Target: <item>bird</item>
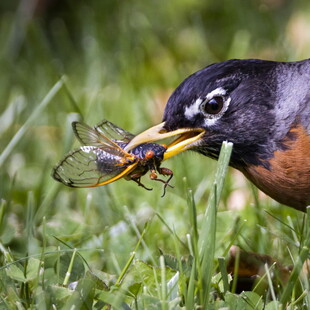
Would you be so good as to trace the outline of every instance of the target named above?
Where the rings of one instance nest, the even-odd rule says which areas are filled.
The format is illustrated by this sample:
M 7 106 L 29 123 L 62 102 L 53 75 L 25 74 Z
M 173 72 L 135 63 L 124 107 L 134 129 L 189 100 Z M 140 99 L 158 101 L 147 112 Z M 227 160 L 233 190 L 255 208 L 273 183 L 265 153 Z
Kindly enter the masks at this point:
M 255 59 L 233 59 L 212 64 L 190 75 L 174 90 L 167 102 L 161 123 L 150 128 L 139 134 L 125 148 L 129 150 L 142 143 L 155 141 L 171 137 L 178 136 L 165 153 L 164 160 L 187 150 L 191 150 L 214 159 L 218 159 L 222 142 L 227 141 L 234 143 L 229 165 L 240 171 L 261 190 L 269 196 L 280 203 L 304 212 L 310 203 L 310 59 L 292 62 L 283 62 Z

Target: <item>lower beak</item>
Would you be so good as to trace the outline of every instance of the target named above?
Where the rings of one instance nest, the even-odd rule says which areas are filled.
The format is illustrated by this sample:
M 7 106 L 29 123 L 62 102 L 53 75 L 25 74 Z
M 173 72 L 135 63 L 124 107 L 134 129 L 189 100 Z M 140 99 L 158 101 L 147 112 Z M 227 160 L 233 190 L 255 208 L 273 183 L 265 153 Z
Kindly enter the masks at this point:
M 166 152 L 164 154 L 164 160 L 176 155 L 195 146 L 205 133 L 205 130 L 201 128 L 194 128 L 196 129 L 188 128 L 183 128 L 172 131 L 167 131 L 164 127 L 164 122 L 162 123 L 150 128 L 136 136 L 135 136 L 125 148 L 125 151 L 129 151 L 141 144 L 144 143 L 152 142 L 168 138 L 179 135 L 179 137 L 168 145 Z

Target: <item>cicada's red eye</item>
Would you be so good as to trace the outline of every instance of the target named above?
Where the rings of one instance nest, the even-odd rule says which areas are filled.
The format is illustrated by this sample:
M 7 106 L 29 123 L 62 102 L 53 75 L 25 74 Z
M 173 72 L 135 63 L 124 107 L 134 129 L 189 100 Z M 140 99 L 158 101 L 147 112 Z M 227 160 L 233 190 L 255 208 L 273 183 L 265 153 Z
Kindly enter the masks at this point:
M 149 150 L 149 151 L 146 152 L 145 157 L 146 159 L 150 159 L 154 157 L 155 156 L 154 151 Z

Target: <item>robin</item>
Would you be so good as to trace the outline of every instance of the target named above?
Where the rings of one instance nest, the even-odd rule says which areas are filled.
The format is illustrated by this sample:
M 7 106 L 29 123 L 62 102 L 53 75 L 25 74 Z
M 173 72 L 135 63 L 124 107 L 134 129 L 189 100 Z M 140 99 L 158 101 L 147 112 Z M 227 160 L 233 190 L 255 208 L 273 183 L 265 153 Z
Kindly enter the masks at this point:
M 275 200 L 304 212 L 310 202 L 310 59 L 296 62 L 277 62 L 253 59 L 243 60 L 234 59 L 211 65 L 191 75 L 181 83 L 171 95 L 166 106 L 162 123 L 149 129 L 138 135 L 125 148 L 129 150 L 142 143 L 154 141 L 178 135 L 179 136 L 165 154 L 166 159 L 189 149 L 215 159 L 219 156 L 222 141 L 231 141 L 234 145 L 230 162 L 230 166 L 239 170 L 260 189 Z

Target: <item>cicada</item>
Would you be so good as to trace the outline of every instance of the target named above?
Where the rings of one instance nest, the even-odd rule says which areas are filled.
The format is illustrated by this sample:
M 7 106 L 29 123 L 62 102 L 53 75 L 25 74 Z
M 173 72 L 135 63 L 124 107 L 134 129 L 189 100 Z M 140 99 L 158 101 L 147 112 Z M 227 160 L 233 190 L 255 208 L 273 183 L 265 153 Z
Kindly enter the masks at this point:
M 127 131 L 106 120 L 105 120 L 93 128 L 81 122 L 73 122 L 72 125 L 74 133 L 82 146 L 66 155 L 54 169 L 52 175 L 54 179 L 70 187 L 80 188 L 101 186 L 113 182 L 122 178 L 133 181 L 147 190 L 152 190 L 141 183 L 141 177 L 150 171 L 150 179 L 164 183 L 164 194 L 167 186 L 171 186 L 169 183 L 174 173 L 169 169 L 160 167 L 164 157 L 167 147 L 156 143 L 143 143 L 135 147 L 128 152 L 124 150 L 127 144 L 136 136 Z M 169 177 L 166 180 L 158 178 L 158 174 Z

